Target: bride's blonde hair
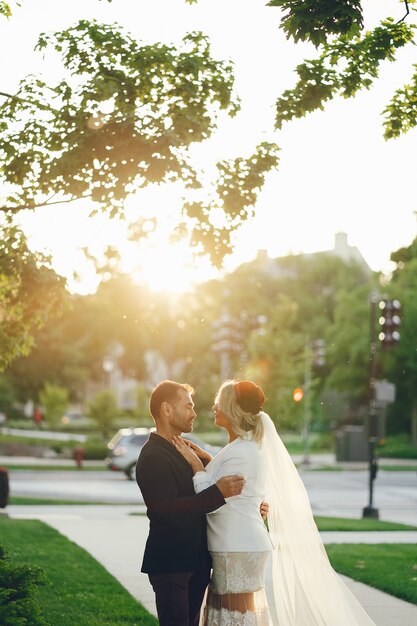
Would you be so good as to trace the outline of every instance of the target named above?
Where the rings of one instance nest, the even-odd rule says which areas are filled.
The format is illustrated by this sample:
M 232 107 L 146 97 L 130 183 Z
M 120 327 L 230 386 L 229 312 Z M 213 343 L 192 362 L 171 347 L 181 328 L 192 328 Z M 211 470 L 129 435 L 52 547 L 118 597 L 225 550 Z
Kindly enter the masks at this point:
M 263 425 L 260 416 L 260 412 L 266 399 L 261 387 L 250 381 L 227 380 L 221 386 L 216 394 L 215 403 L 224 415 L 230 420 L 233 430 L 238 436 L 243 437 L 249 432 L 252 432 L 252 437 L 254 441 L 261 442 L 263 437 Z

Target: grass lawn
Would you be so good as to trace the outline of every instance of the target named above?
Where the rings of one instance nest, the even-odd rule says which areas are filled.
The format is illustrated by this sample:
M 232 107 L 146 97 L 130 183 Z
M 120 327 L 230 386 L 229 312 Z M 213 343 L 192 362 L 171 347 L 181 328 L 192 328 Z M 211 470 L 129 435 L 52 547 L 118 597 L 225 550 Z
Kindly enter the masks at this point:
M 330 517 L 315 516 L 315 520 L 318 528 L 321 531 L 396 531 L 417 530 L 417 527 L 400 523 L 390 522 L 368 518 L 362 519 L 357 519 Z
M 296 463 L 297 468 L 301 468 L 305 471 L 318 472 L 340 472 L 345 471 L 344 468 L 336 466 L 328 466 L 324 465 L 319 467 L 304 467 L 302 463 L 298 463 L 297 465 Z M 355 471 L 354 468 L 353 468 L 348 471 Z
M 70 624 L 86 626 L 157 626 L 157 619 L 149 614 L 103 567 L 84 550 L 41 521 L 0 519 L 0 540 L 12 558 L 14 564 L 38 565 L 46 574 L 46 583 L 36 593 L 39 604 L 47 621 L 53 626 L 66 626 Z
M 373 545 L 361 544 L 330 544 L 325 547 L 333 568 L 343 574 L 397 597 L 417 605 L 417 550 L 415 544 L 377 544 Z
M 121 506 L 126 505 L 128 506 L 140 504 L 140 502 L 125 502 L 121 503 L 107 502 L 87 501 L 63 499 L 59 499 L 24 496 L 10 496 L 8 502 L 11 505 L 102 505 Z
M 379 469 L 386 471 L 412 471 L 417 472 L 417 465 L 379 465 Z
M 47 621 L 53 626 L 67 626 L 72 623 L 84 626 L 157 626 L 157 620 L 152 616 L 98 563 L 85 551 L 40 521 L 0 519 L 0 532 L 1 542 L 10 554 L 14 563 L 38 565 L 45 571 L 46 582 L 36 593 L 39 604 Z M 325 547 L 335 570 L 352 578 L 410 602 L 417 604 L 417 552 L 414 544 L 330 544 Z M 365 520 L 375 523 L 379 520 Z

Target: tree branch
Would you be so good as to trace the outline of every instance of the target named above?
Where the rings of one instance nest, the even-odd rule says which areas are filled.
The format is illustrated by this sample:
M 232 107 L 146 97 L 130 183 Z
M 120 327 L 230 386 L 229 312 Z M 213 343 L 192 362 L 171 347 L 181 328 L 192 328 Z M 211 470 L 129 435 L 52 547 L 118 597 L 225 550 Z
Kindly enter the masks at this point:
M 10 94 L 4 92 L 0 92 L 0 97 L 3 97 L 20 101 L 20 102 L 27 103 L 34 105 L 40 109 L 47 110 L 58 114 L 58 110 L 48 105 L 43 104 L 39 102 L 35 102 L 31 100 L 27 99 L 21 97 L 16 95 Z
M 37 204 L 32 204 L 13 206 L 6 206 L 0 207 L 0 212 L 8 213 L 18 212 L 24 210 L 34 210 L 38 208 L 46 207 L 59 204 L 63 204 L 90 198 L 91 194 L 84 196 L 76 197 L 69 199 L 63 200 L 59 200 L 52 202 L 45 201 L 45 202 Z
M 410 12 L 408 2 L 408 0 L 404 0 L 406 9 L 406 13 L 405 14 L 397 23 L 401 23 L 402 22 L 406 19 Z

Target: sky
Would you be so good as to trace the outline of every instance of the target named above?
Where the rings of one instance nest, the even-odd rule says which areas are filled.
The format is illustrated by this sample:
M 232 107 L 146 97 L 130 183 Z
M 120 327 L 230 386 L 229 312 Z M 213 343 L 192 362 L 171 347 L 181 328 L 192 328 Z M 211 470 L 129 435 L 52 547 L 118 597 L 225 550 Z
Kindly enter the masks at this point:
M 281 92 L 295 85 L 294 67 L 305 58 L 315 56 L 314 48 L 308 44 L 296 45 L 288 41 L 279 29 L 279 10 L 265 6 L 265 0 L 201 0 L 191 7 L 182 0 L 114 0 L 112 4 L 97 0 L 74 0 L 65 3 L 52 0 L 23 1 L 10 20 L 1 22 L 0 55 L 0 91 L 13 92 L 24 75 L 41 72 L 52 78 L 57 74 L 56 62 L 47 62 L 33 50 L 39 33 L 67 28 L 81 18 L 109 22 L 117 22 L 145 44 L 160 41 L 176 44 L 188 31 L 201 30 L 211 38 L 213 57 L 234 60 L 236 87 L 242 101 L 241 112 L 232 120 L 222 117 L 217 134 L 204 145 L 195 148 L 195 158 L 202 162 L 250 154 L 260 141 L 275 141 L 281 148 L 279 169 L 269 175 L 256 207 L 256 217 L 243 227 L 237 237 L 234 254 L 224 262 L 226 270 L 231 270 L 241 263 L 253 259 L 259 249 L 267 250 L 269 257 L 331 249 L 336 231 L 346 232 L 350 244 L 357 247 L 373 270 L 390 272 L 390 252 L 410 244 L 416 235 L 416 129 L 396 140 L 384 141 L 381 114 L 393 91 L 406 82 L 412 73 L 412 63 L 417 61 L 417 51 L 412 49 L 399 51 L 399 64 L 385 63 L 374 88 L 348 100 L 338 99 L 328 104 L 325 109 L 288 123 L 278 132 L 273 132 L 274 102 Z M 23 214 L 20 219 L 32 247 L 52 254 L 55 270 L 69 277 L 74 269 L 83 274 L 81 284 L 70 280 L 70 289 L 85 293 L 94 289 L 97 283 L 91 267 L 84 263 L 81 248 L 89 246 L 97 255 L 106 244 L 116 245 L 121 252 L 126 268 L 139 281 L 148 281 L 156 288 L 172 287 L 181 291 L 194 282 L 218 275 L 204 262 L 198 264 L 192 260 L 188 249 L 174 250 L 167 243 L 169 228 L 181 203 L 172 190 L 160 189 L 152 193 L 148 191 L 127 206 L 128 217 L 160 211 L 163 216 L 157 238 L 146 245 L 125 244 L 127 222 L 112 222 L 102 216 L 88 219 L 88 206 L 74 203 Z M 367 26 L 373 26 L 386 15 L 402 18 L 405 6 L 395 0 L 368 0 L 363 3 Z

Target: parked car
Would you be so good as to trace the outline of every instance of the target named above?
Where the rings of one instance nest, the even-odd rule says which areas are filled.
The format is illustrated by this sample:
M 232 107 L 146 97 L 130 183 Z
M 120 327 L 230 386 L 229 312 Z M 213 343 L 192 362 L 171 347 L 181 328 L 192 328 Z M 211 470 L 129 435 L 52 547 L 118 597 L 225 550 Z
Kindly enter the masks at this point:
M 150 434 L 156 428 L 121 428 L 113 437 L 107 445 L 108 451 L 108 455 L 106 459 L 106 465 L 111 470 L 124 472 L 129 480 L 134 480 L 136 463 L 141 449 L 148 439 Z M 218 446 L 213 446 L 208 444 L 192 433 L 185 433 L 184 437 L 195 443 L 208 452 L 214 457 L 221 448 Z
M 148 439 L 151 431 L 156 429 L 142 428 L 122 428 L 112 438 L 107 445 L 108 451 L 108 455 L 106 459 L 106 464 L 109 469 L 115 471 L 123 471 L 130 480 L 135 479 L 135 466 L 141 449 Z

